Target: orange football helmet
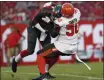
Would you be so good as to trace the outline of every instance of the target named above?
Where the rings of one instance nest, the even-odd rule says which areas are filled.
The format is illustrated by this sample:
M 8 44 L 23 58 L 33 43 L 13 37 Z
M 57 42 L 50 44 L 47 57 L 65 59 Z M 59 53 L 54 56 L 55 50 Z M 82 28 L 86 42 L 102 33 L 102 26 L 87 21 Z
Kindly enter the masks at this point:
M 61 10 L 61 14 L 66 17 L 72 17 L 74 13 L 74 8 L 72 4 L 68 3 L 64 3 L 62 6 Z

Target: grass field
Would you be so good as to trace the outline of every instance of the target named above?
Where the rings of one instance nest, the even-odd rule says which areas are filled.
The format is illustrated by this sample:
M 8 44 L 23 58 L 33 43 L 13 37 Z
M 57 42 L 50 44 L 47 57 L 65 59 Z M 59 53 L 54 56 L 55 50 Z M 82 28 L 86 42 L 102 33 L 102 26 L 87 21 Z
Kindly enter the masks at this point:
M 92 69 L 90 72 L 84 65 L 79 63 L 74 63 L 76 64 L 57 64 L 54 66 L 53 67 L 50 71 L 51 74 L 57 77 L 56 79 L 51 79 L 54 80 L 104 80 L 103 77 L 103 63 L 88 63 L 88 64 Z M 6 67 L 2 68 L 1 69 L 1 80 L 30 80 L 35 77 L 38 77 L 39 75 L 38 71 L 36 66 L 20 66 L 22 67 L 18 67 L 18 72 L 14 74 L 14 73 L 11 72 L 11 69 Z

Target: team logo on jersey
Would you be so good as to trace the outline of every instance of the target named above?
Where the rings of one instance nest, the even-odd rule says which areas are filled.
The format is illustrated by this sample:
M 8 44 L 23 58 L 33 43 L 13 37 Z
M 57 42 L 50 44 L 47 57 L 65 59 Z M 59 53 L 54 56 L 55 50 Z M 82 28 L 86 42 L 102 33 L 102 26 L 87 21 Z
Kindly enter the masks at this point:
M 69 20 L 69 24 L 72 24 L 77 23 L 77 19 L 76 18 L 70 21 Z

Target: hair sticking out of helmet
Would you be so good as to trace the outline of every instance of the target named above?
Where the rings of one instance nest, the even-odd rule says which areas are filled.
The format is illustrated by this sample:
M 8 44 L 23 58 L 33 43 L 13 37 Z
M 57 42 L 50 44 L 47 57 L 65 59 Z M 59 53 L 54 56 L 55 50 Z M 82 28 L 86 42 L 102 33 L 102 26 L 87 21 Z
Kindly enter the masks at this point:
M 74 8 L 72 4 L 68 3 L 64 3 L 62 6 L 61 11 L 62 16 L 68 17 L 72 17 L 74 13 Z

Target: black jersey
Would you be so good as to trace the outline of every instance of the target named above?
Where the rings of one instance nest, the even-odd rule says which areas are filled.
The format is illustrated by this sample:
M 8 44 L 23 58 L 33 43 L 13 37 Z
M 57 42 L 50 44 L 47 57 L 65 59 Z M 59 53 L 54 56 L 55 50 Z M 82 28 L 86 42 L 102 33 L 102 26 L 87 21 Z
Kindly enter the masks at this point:
M 46 13 L 39 11 L 39 12 L 33 19 L 30 24 L 30 26 L 35 26 L 38 22 L 42 28 L 49 31 L 50 33 L 54 26 L 54 24 L 51 19 L 51 13 Z M 51 20 L 48 22 L 45 20 L 43 20 L 44 17 L 44 19 L 47 18 Z

